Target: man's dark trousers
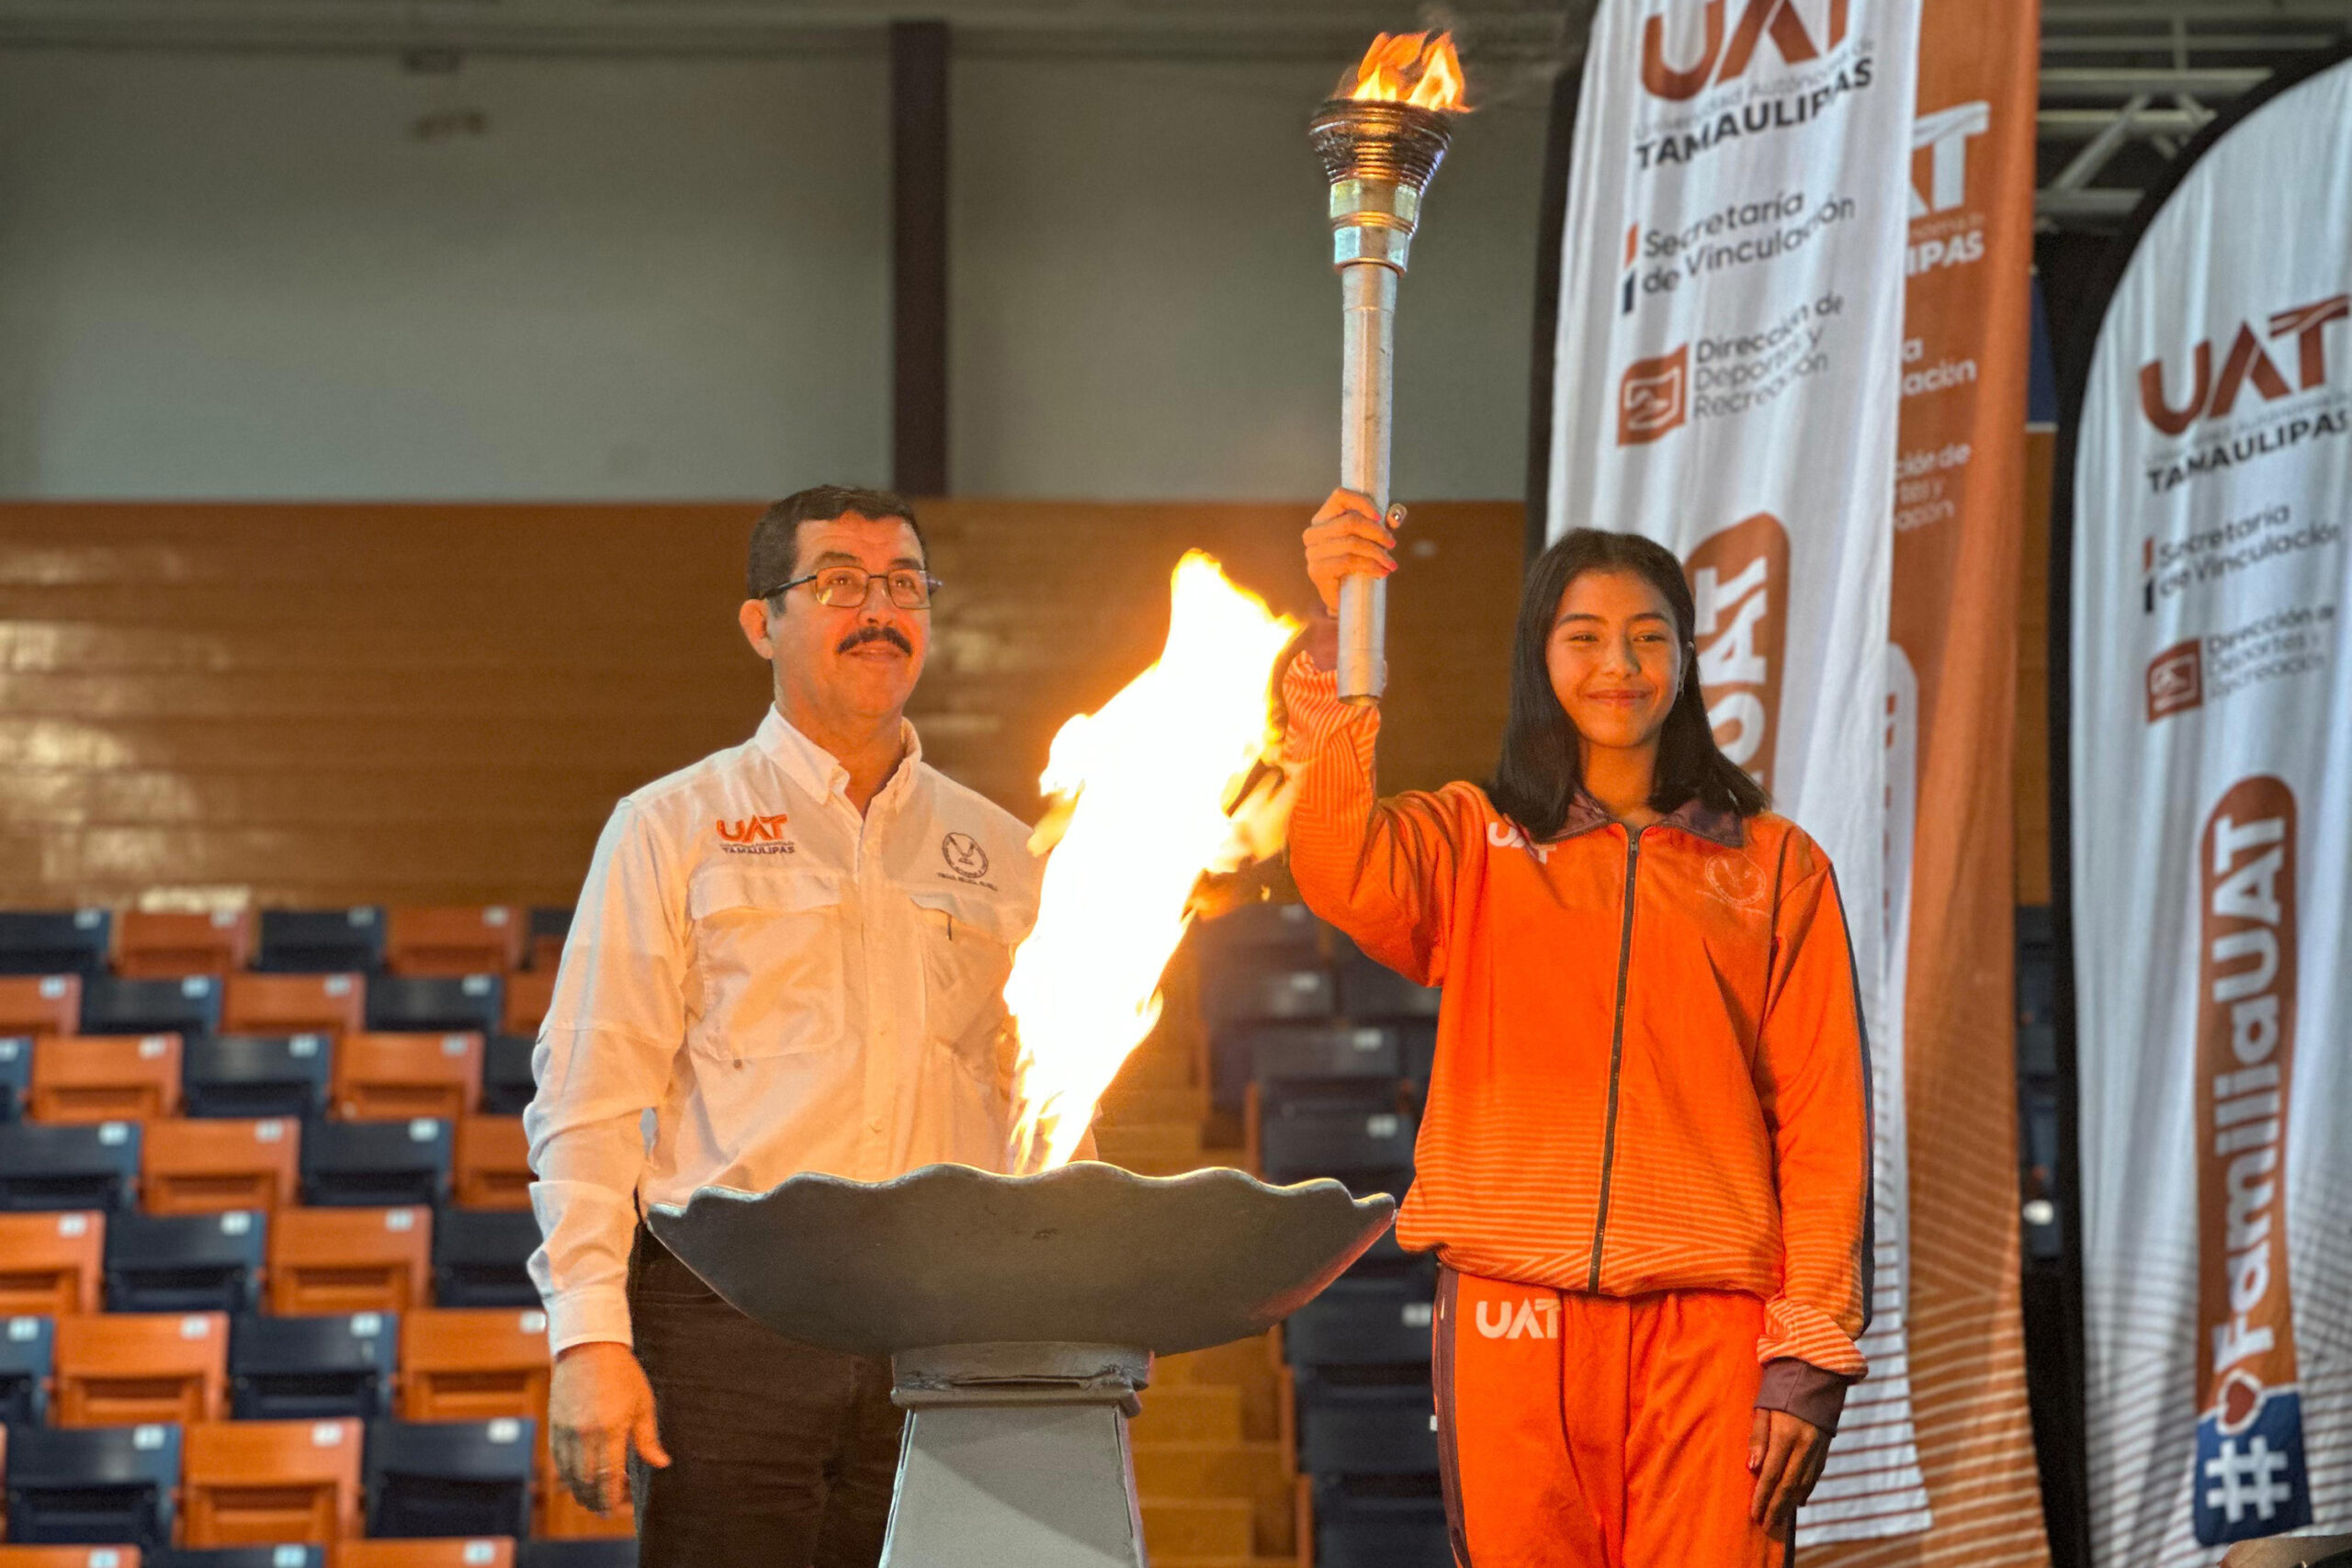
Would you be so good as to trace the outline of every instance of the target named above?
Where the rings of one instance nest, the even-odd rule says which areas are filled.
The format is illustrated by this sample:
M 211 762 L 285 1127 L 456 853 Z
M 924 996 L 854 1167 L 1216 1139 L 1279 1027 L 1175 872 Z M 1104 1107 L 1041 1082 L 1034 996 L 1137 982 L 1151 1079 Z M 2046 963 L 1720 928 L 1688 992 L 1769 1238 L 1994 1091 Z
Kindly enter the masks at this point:
M 872 1568 L 880 1557 L 900 1446 L 903 1413 L 891 1404 L 889 1361 L 816 1348 L 776 1335 L 728 1305 L 640 1225 L 631 1257 L 627 1288 L 636 1353 L 653 1389 L 659 1436 L 673 1462 L 658 1471 L 631 1458 L 630 1477 L 642 1568 Z

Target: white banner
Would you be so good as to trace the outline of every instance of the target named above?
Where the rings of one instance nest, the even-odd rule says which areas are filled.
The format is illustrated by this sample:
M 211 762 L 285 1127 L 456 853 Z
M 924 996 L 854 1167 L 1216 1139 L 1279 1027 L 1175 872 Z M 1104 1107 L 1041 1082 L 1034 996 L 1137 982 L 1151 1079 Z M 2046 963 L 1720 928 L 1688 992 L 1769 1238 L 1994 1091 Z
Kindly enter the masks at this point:
M 2352 1530 L 2352 639 L 2346 623 L 2352 476 L 2352 61 L 2288 87 L 2222 136 L 2188 173 L 2148 226 L 2103 317 L 2076 432 L 2072 593 L 2072 855 L 2080 1093 L 2089 1481 L 2096 1561 L 2115 1568 L 2215 1562 L 2231 1541 L 2311 1526 Z
M 1697 600 L 1700 671 L 1720 741 L 1831 854 L 1852 927 L 1872 1048 L 1877 1196 L 1874 1319 L 1861 1346 L 1871 1363 L 1799 1531 L 1801 1543 L 1907 1535 L 1931 1523 L 1912 1419 L 1906 1332 L 1906 1181 L 1898 906 L 1910 842 L 1911 672 L 1889 645 L 1891 532 L 1909 216 L 1918 0 L 1601 0 L 1586 58 L 1564 230 L 1548 523 L 1552 537 L 1577 525 L 1639 532 L 1666 543 L 1686 560 Z M 1905 792 L 1890 814 L 1890 778 Z

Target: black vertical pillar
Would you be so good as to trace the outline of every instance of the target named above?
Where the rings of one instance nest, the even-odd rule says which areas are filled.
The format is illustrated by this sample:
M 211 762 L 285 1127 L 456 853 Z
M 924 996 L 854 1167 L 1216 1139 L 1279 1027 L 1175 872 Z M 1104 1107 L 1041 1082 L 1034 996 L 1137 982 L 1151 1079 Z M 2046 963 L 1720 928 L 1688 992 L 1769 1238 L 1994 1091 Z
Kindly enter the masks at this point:
M 893 256 L 892 485 L 909 496 L 936 496 L 947 491 L 947 293 L 948 25 L 943 20 L 892 21 L 888 28 L 892 150 Z
M 1551 92 L 1539 208 L 1539 233 L 1530 382 L 1528 461 L 1525 480 L 1525 547 L 1530 561 L 1546 547 L 1551 443 L 1555 389 L 1556 336 L 1567 187 L 1581 78 L 1580 62 L 1561 64 Z

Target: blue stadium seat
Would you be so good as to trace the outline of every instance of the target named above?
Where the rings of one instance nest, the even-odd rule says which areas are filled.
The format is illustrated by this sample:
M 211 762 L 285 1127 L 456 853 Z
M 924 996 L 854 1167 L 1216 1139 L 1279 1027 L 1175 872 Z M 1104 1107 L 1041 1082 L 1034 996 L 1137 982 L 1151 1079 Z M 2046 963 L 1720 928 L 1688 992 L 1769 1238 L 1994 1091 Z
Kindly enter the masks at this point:
M 168 1546 L 173 1538 L 175 1491 L 180 1478 L 180 1431 L 176 1426 L 145 1425 L 81 1428 L 12 1426 L 7 1429 L 6 1489 L 9 1541 L 26 1545 L 131 1544 L 148 1550 Z
M 236 1419 L 375 1419 L 390 1414 L 400 1319 L 389 1312 L 317 1316 L 240 1315 L 232 1325 L 229 1368 L 232 1413 Z
M 1220 1032 L 1218 1043 L 1248 1051 L 1248 1077 L 1262 1084 L 1298 1080 L 1376 1079 L 1392 1081 L 1405 1074 L 1401 1031 L 1392 1026 L 1330 1021 L 1290 1024 L 1259 1023 L 1232 1025 Z
M 54 1324 L 48 1317 L 21 1315 L 0 1321 L 0 1423 L 11 1426 L 25 1424 L 38 1425 L 46 1421 L 48 1383 L 53 1358 Z
M 1404 1170 L 1411 1168 L 1416 1127 L 1414 1118 L 1406 1111 L 1311 1100 L 1296 1103 L 1276 1101 L 1264 1107 L 1260 1135 L 1261 1163 L 1267 1181 L 1280 1184 L 1329 1176 L 1341 1179 Z
M 192 1037 L 183 1042 L 183 1111 L 189 1117 L 258 1120 L 280 1117 L 305 1119 L 323 1114 L 329 1100 L 332 1066 L 330 1037 L 320 1032 L 278 1036 L 237 1034 Z
M 303 1201 L 307 1205 L 379 1207 L 442 1204 L 448 1197 L 453 1145 L 452 1124 L 438 1119 L 418 1118 L 405 1121 L 335 1122 L 316 1121 L 305 1128 L 300 1154 Z
M 366 998 L 366 1020 L 370 1032 L 468 1032 L 487 1034 L 497 1032 L 502 1024 L 503 993 L 501 978 L 493 974 L 447 977 L 429 976 L 379 977 L 370 980 Z
M 484 1045 L 481 1111 L 487 1115 L 519 1116 L 535 1093 L 532 1060 L 537 1040 L 529 1036 L 498 1034 L 491 1037 Z
M 1442 1497 L 1432 1476 L 1408 1486 L 1385 1486 L 1351 1477 L 1315 1486 L 1316 1560 L 1319 1568 L 1453 1568 L 1453 1560 Z
M 610 1538 L 572 1540 L 537 1539 L 517 1542 L 515 1568 L 637 1568 L 639 1559 L 636 1540 L 632 1535 Z
M 1339 966 L 1339 1004 L 1340 1012 L 1351 1021 L 1373 1021 L 1398 1019 L 1434 1019 L 1438 1014 L 1442 990 L 1416 984 L 1377 962 L 1358 953 Z
M 1431 1385 L 1425 1379 L 1355 1378 L 1330 1371 L 1318 1371 L 1297 1379 L 1297 1426 L 1300 1467 L 1317 1477 L 1341 1475 L 1435 1475 L 1439 1467 Z
M 540 1242 L 537 1215 L 529 1210 L 469 1210 L 447 1208 L 436 1215 L 432 1241 L 435 1306 L 444 1307 L 537 1307 L 541 1301 L 527 1274 L 526 1262 Z
M 1427 1364 L 1431 1353 L 1432 1291 L 1427 1279 L 1410 1274 L 1343 1277 L 1286 1320 L 1283 1327 L 1285 1359 L 1298 1368 Z
M 142 1313 L 246 1312 L 255 1307 L 266 1255 L 266 1214 L 244 1211 L 164 1216 L 126 1212 L 110 1219 L 105 1239 L 105 1292 L 108 1311 Z
M 1248 962 L 1204 964 L 1202 970 L 1201 997 L 1204 1014 L 1213 1025 L 1243 1021 L 1303 1021 L 1329 1019 L 1335 1014 L 1337 987 L 1329 967 L 1289 962 Z
M 111 913 L 105 908 L 87 908 L 71 910 L 40 911 L 20 910 L 0 911 L 0 975 L 79 974 L 93 976 L 107 970 L 111 928 Z
M 140 1167 L 141 1130 L 135 1122 L 112 1122 L 94 1124 L 50 1125 L 23 1122 L 0 1124 L 0 1211 L 123 1210 L 130 1206 Z
M 536 906 L 529 910 L 526 941 L 527 962 L 532 968 L 553 967 L 567 939 L 573 916 L 573 908 L 566 906 Z
M 328 1548 L 318 1544 L 281 1543 L 267 1545 L 171 1550 L 142 1555 L 141 1568 L 325 1568 Z
M 29 1036 L 0 1036 L 0 1124 L 20 1120 L 29 1087 L 33 1041 Z
M 1248 953 L 1262 960 L 1311 966 L 1324 960 L 1343 939 L 1300 902 L 1247 904 L 1193 927 L 1192 936 L 1205 967 L 1234 961 Z
M 174 979 L 139 979 L 100 975 L 85 978 L 80 1003 L 80 1032 L 96 1035 L 175 1032 L 187 1036 L 210 1035 L 219 1032 L 222 998 L 221 981 L 214 976 L 195 976 Z
M 529 1536 L 529 1491 L 533 1476 L 535 1422 L 510 1417 L 471 1422 L 408 1423 L 379 1420 L 368 1427 L 366 1456 L 367 1534 L 371 1537 L 414 1537 Z
M 265 972 L 324 974 L 351 972 L 372 975 L 380 970 L 385 924 L 380 908 L 358 905 L 348 908 L 312 910 L 266 909 L 261 912 L 254 968 Z

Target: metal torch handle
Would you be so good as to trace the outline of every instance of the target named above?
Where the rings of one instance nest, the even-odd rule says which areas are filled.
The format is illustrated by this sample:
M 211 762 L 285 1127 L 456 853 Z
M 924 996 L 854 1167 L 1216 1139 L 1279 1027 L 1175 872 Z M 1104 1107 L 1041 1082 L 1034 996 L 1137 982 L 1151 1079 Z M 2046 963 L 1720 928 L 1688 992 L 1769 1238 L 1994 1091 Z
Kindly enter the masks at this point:
M 1368 496 L 1376 513 L 1385 517 L 1388 509 L 1392 409 L 1393 325 L 1399 274 L 1391 266 L 1374 262 L 1359 262 L 1339 266 L 1343 299 L 1343 358 L 1340 460 L 1341 485 Z M 1364 573 L 1342 579 L 1340 594 L 1338 695 L 1352 704 L 1376 704 L 1385 688 L 1386 671 L 1385 650 L 1385 584 L 1380 578 Z

